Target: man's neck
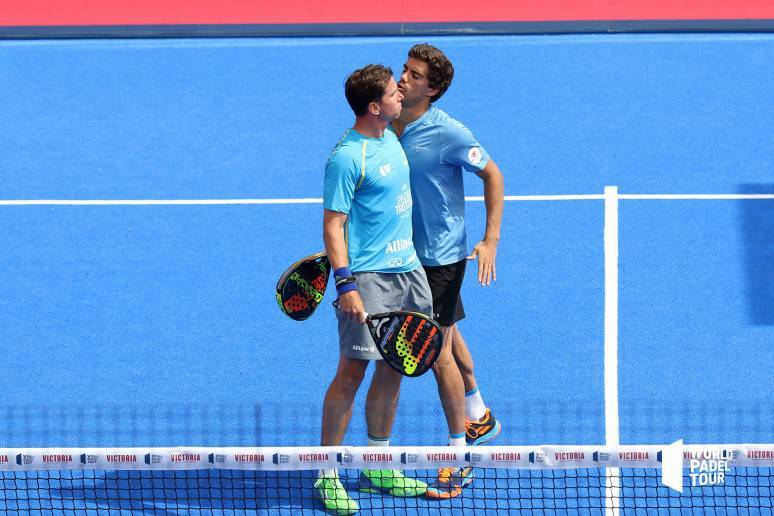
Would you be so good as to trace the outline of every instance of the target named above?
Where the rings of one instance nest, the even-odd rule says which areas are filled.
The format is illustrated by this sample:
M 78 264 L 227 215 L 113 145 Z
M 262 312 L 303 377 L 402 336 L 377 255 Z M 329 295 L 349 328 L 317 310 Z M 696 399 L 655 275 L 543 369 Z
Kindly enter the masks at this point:
M 366 115 L 357 117 L 353 128 L 362 135 L 371 138 L 380 138 L 383 136 L 387 123 L 376 117 Z
M 406 126 L 415 121 L 425 114 L 429 110 L 430 104 L 429 102 L 422 102 L 412 106 L 403 106 L 399 118 L 392 123 L 393 127 L 399 135 L 402 133 Z

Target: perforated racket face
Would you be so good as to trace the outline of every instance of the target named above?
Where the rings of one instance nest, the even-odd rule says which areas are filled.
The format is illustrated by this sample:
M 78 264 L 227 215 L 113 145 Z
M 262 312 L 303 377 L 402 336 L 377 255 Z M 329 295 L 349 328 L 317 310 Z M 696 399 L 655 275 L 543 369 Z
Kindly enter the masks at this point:
M 319 253 L 294 263 L 281 277 L 277 285 L 276 298 L 281 310 L 292 319 L 299 321 L 304 320 L 312 315 L 324 296 L 330 272 L 330 265 L 326 253 Z
M 376 344 L 378 350 L 388 365 L 405 376 L 415 377 L 423 374 L 430 369 L 440 353 L 442 342 L 442 335 L 440 327 L 433 321 L 420 314 L 408 312 L 397 312 L 389 314 L 377 314 L 369 317 L 369 328 Z

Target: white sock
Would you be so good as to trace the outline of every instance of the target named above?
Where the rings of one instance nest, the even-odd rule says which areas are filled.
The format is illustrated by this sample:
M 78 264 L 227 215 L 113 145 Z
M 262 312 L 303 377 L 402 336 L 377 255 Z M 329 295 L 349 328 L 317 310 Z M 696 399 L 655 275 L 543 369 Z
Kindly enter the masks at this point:
M 321 469 L 318 474 L 318 478 L 325 477 L 330 478 L 339 476 L 336 469 Z
M 382 438 L 373 437 L 369 433 L 368 438 L 367 446 L 373 446 L 382 447 L 390 445 L 390 437 Z
M 474 421 L 480 420 L 486 413 L 486 407 L 478 387 L 475 388 L 465 393 L 465 409 L 467 418 Z
M 463 434 L 450 434 L 448 438 L 448 446 L 466 446 L 466 441 L 464 432 Z

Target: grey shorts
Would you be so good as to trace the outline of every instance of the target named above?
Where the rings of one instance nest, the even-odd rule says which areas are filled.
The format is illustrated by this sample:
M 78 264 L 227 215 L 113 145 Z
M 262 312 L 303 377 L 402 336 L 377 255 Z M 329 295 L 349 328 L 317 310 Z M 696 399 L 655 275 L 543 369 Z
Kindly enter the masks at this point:
M 358 289 L 366 312 L 371 314 L 400 310 L 418 312 L 432 317 L 432 296 L 424 270 L 421 266 L 413 271 L 405 273 L 386 273 L 368 272 L 356 273 Z M 378 352 L 366 325 L 350 319 L 342 312 L 336 308 L 339 335 L 340 353 L 349 358 L 368 360 L 381 360 L 381 356 Z

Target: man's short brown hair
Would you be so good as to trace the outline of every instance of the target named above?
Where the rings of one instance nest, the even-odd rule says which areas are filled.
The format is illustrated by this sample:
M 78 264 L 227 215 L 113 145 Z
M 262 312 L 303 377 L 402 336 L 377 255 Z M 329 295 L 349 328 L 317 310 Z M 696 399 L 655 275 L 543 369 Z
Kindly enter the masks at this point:
M 453 65 L 444 53 L 437 48 L 431 45 L 422 43 L 414 46 L 408 51 L 408 57 L 419 60 L 427 64 L 428 68 L 428 78 L 429 86 L 439 90 L 437 94 L 430 98 L 430 103 L 434 102 L 440 98 L 446 91 L 451 84 L 454 74 Z
M 366 66 L 351 73 L 347 78 L 345 82 L 345 95 L 350 106 L 356 116 L 361 116 L 367 113 L 368 107 L 371 102 L 379 102 L 385 94 L 388 83 L 393 76 L 392 70 L 388 67 L 378 64 L 372 64 Z

